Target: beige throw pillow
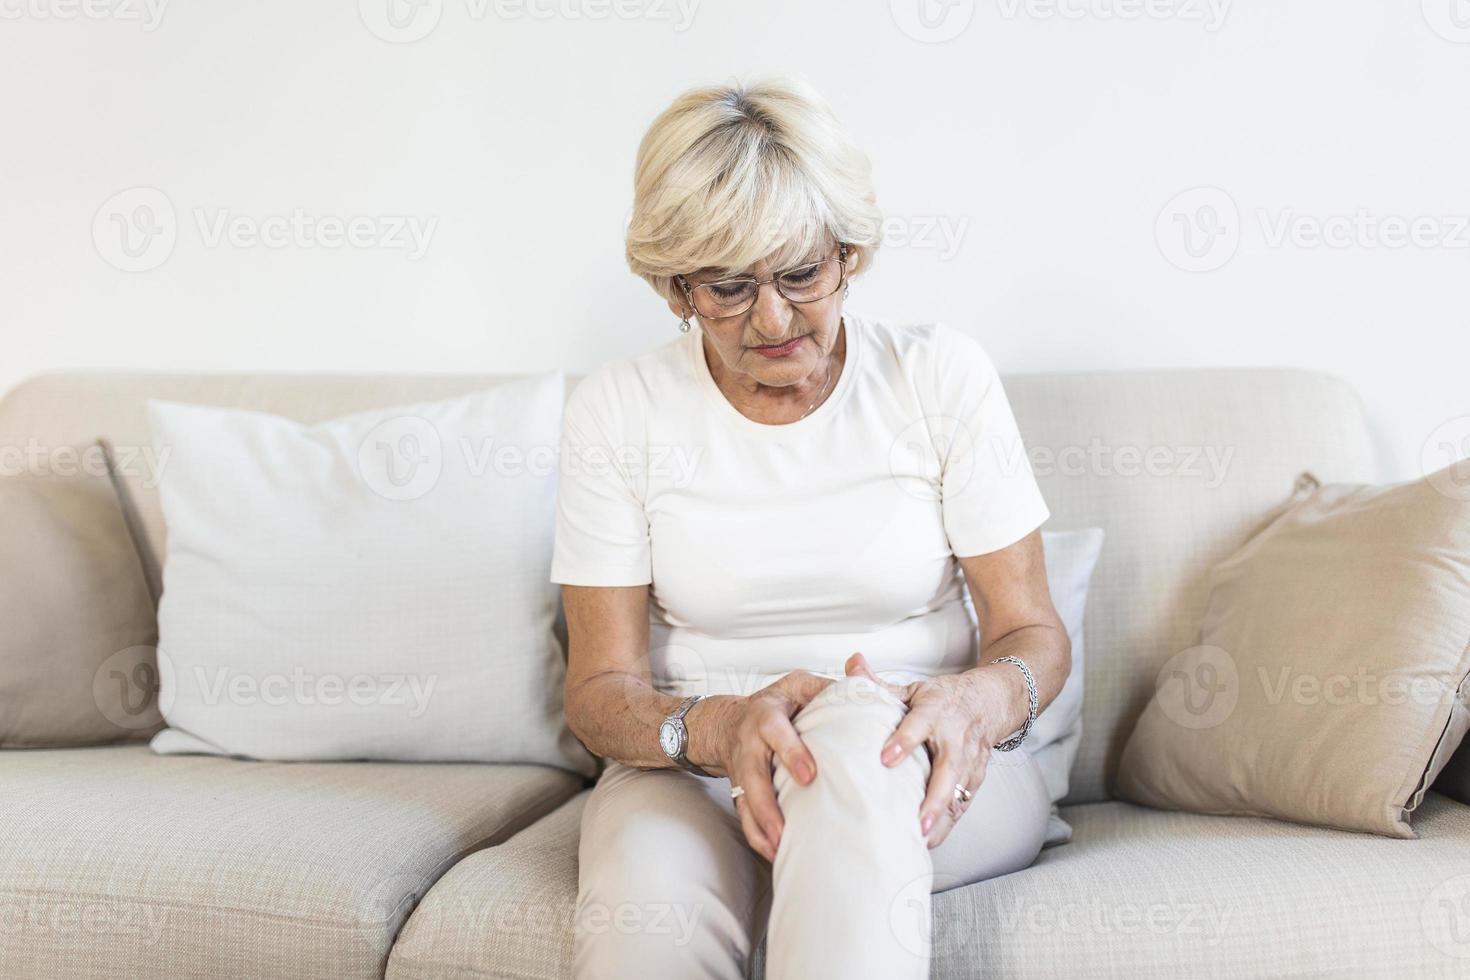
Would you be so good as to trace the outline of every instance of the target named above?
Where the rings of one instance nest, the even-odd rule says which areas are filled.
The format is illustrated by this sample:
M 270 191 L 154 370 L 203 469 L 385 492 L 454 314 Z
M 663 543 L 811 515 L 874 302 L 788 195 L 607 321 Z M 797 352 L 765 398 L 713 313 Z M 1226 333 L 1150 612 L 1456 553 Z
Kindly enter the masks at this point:
M 156 703 L 156 622 L 154 608 L 112 485 L 101 462 L 100 446 L 84 452 L 70 474 L 13 474 L 0 476 L 0 664 L 0 748 L 83 746 L 151 735 L 162 726 Z
M 1216 814 L 1251 814 L 1404 838 L 1413 837 L 1409 817 L 1468 729 L 1466 676 L 1470 669 L 1470 497 L 1447 470 L 1424 479 L 1382 487 L 1336 484 L 1318 487 L 1311 477 L 1297 499 L 1231 557 L 1213 569 L 1199 646 L 1176 654 L 1158 675 L 1156 691 L 1124 749 L 1117 790 L 1120 797 L 1151 806 Z

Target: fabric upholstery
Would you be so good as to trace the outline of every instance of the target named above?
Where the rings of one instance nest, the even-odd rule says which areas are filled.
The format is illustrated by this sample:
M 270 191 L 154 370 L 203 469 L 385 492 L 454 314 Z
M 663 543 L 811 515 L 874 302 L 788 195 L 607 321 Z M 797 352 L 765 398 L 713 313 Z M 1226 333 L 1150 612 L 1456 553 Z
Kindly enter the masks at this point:
M 1470 808 L 1431 792 L 1416 817 L 1420 840 L 1409 841 L 1309 827 L 1256 817 L 1218 817 L 1155 810 L 1119 802 L 1063 807 L 1062 814 L 1075 830 L 1071 844 L 1044 850 L 1032 868 L 934 896 L 933 978 L 937 980 L 1125 976 L 1135 980 L 1238 977 L 1365 976 L 1463 977 L 1470 968 Z M 470 856 L 432 888 L 401 933 L 388 968 L 388 980 L 558 980 L 570 977 L 573 911 L 577 890 L 576 845 L 585 792 L 502 846 Z
M 380 978 L 393 937 L 419 897 L 463 855 L 506 838 L 574 795 L 581 781 L 566 771 L 544 767 L 467 764 L 329 763 L 265 763 L 204 756 L 158 756 L 142 745 L 0 752 L 0 976 L 30 980 L 113 980 L 118 977 Z
M 387 969 L 387 980 L 464 980 L 491 977 L 519 980 L 550 980 L 571 976 L 575 906 L 578 884 L 578 852 L 581 818 L 590 791 L 579 794 L 550 814 L 497 847 L 479 851 L 460 861 L 424 896 L 398 936 Z
M 1170 660 L 1123 754 L 1119 794 L 1137 803 L 1202 813 L 1267 815 L 1312 824 L 1412 838 L 1409 817 L 1470 726 L 1464 688 L 1470 669 L 1470 501 L 1440 491 L 1435 476 L 1383 486 L 1347 484 L 1316 486 L 1306 477 L 1299 501 L 1210 573 L 1211 592 L 1198 646 Z
M 156 624 L 154 606 L 99 446 L 87 447 L 71 474 L 15 473 L 0 475 L 0 678 L 0 748 L 82 746 L 150 736 L 162 724 L 156 703 Z
M 1087 642 L 1083 731 L 1067 800 L 1074 803 L 1107 799 L 1124 742 L 1153 691 L 1155 675 L 1169 656 L 1195 645 L 1206 599 L 1205 575 L 1278 509 L 1297 474 L 1309 469 L 1324 482 L 1378 482 L 1378 463 L 1360 400 L 1348 384 L 1328 375 L 1295 369 L 1238 368 L 1001 375 L 1051 515 L 1046 530 L 1102 527 L 1108 539 L 1095 573 L 1085 619 Z M 466 394 L 505 375 L 194 375 L 147 373 L 61 373 L 35 378 L 11 390 L 0 403 L 0 448 L 35 438 L 51 444 L 111 436 L 153 559 L 163 554 L 163 530 L 143 403 L 150 397 L 276 413 L 309 424 L 359 410 Z M 580 376 L 567 376 L 568 391 Z

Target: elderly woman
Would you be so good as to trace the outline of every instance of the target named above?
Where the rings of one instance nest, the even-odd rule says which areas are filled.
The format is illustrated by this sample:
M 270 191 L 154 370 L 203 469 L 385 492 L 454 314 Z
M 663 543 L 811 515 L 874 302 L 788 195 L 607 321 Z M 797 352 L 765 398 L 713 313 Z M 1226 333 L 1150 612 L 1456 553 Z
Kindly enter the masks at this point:
M 564 703 L 571 731 L 608 764 L 587 802 L 582 823 L 574 972 L 582 978 L 741 978 L 764 931 L 768 978 L 927 977 L 930 891 L 1023 869 L 1041 849 L 1051 805 L 1045 786 L 1021 739 L 1067 678 L 1071 647 L 1049 597 L 1039 527 L 1048 517 L 994 365 L 974 340 L 944 325 L 892 325 L 845 310 L 849 282 L 873 261 L 880 223 L 868 165 L 818 95 L 796 82 L 690 90 L 655 119 L 639 147 L 626 257 L 678 317 L 682 335 L 644 354 L 602 365 L 574 388 L 565 411 L 552 581 L 561 583 L 570 643 Z

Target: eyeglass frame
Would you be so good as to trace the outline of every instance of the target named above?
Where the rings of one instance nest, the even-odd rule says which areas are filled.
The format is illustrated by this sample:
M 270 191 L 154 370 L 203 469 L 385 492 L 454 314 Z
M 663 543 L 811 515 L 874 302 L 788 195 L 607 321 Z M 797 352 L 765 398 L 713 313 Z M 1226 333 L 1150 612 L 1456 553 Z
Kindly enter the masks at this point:
M 784 270 L 767 279 L 757 279 L 751 276 L 738 276 L 701 283 L 691 287 L 683 273 L 674 277 L 684 291 L 690 307 L 694 313 L 707 319 L 726 319 L 744 315 L 754 306 L 759 297 L 760 286 L 774 282 L 779 295 L 788 302 L 798 305 L 805 305 L 826 299 L 840 291 L 847 281 L 848 271 L 846 265 L 848 247 L 846 242 L 837 242 L 839 255 L 835 260 L 828 258 Z M 693 290 L 705 285 L 714 285 L 735 281 L 755 282 L 756 294 L 749 306 L 739 312 L 720 316 L 707 316 L 699 311 L 693 299 Z M 831 293 L 809 300 L 793 300 L 783 292 L 778 280 L 788 274 L 827 261 L 838 261 L 841 271 L 839 282 Z

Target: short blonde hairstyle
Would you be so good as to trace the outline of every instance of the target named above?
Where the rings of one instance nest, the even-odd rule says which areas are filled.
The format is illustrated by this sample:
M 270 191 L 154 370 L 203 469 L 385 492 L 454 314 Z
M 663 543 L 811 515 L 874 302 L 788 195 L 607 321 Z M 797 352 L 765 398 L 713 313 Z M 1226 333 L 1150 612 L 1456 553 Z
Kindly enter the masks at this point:
M 817 251 L 828 237 L 848 244 L 848 275 L 856 275 L 869 265 L 881 239 L 881 218 L 871 181 L 871 164 L 846 133 L 823 98 L 807 84 L 785 77 L 747 84 L 701 87 L 685 92 L 656 118 L 640 142 L 635 166 L 634 201 L 625 239 L 628 266 L 667 300 L 684 299 L 673 277 L 702 269 L 742 270 L 767 257 L 777 270 L 798 264 Z

